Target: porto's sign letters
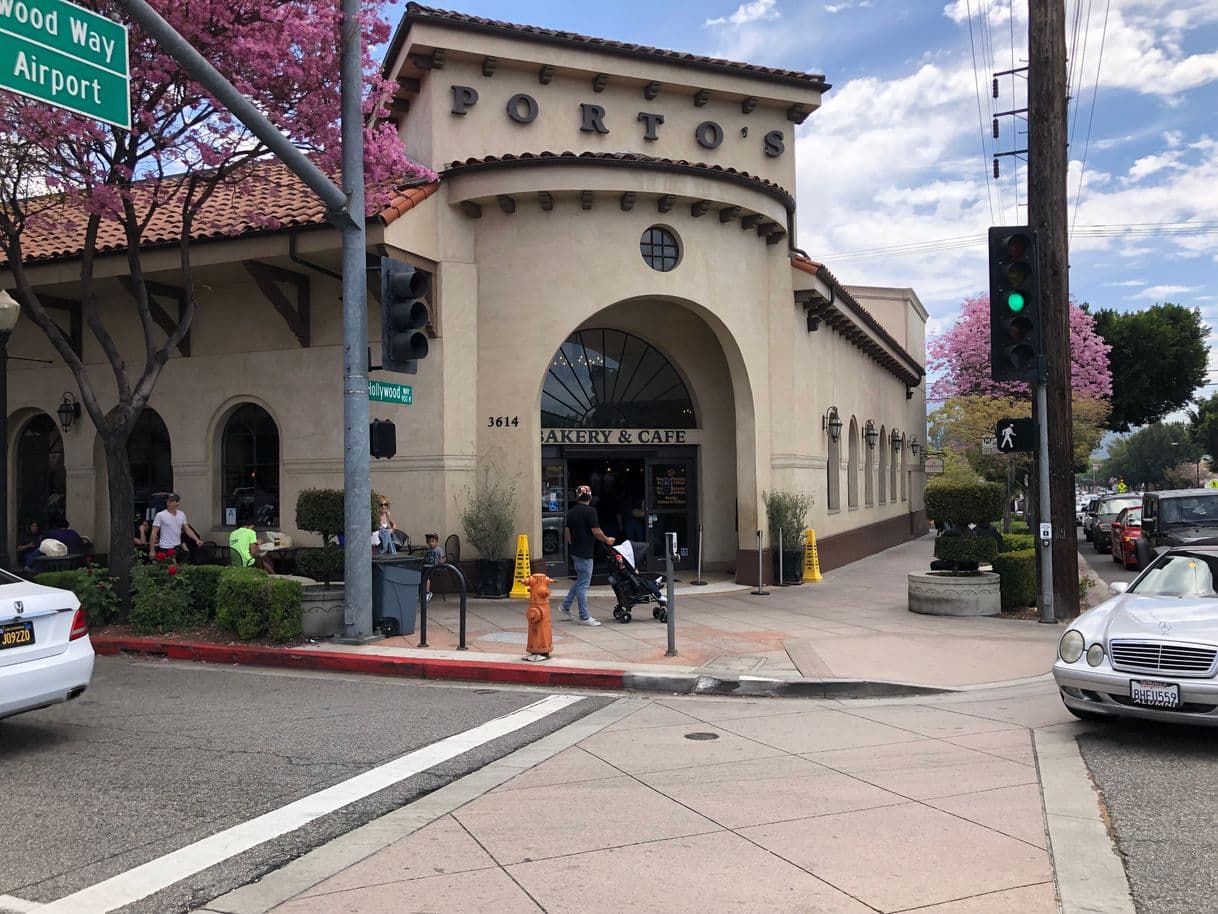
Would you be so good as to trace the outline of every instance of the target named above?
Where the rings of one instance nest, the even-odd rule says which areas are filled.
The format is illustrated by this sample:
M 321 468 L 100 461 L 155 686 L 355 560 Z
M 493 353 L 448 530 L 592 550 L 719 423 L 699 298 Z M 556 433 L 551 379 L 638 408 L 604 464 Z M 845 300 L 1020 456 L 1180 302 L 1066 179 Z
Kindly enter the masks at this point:
M 507 117 L 517 124 L 533 123 L 541 113 L 540 105 L 534 97 L 525 93 L 516 93 L 508 99 L 505 108 Z M 605 135 L 611 132 L 605 122 L 608 114 L 603 106 L 582 102 L 579 107 L 580 131 Z M 710 150 L 718 148 L 724 140 L 724 128 L 715 121 L 707 120 L 697 124 L 693 137 L 701 147 Z M 453 100 L 450 114 L 464 117 L 479 101 L 479 93 L 471 86 L 451 85 Z M 656 142 L 659 138 L 659 131 L 665 120 L 662 113 L 639 111 L 636 120 L 642 127 L 642 139 Z M 785 139 L 782 131 L 774 130 L 766 133 L 762 139 L 762 147 L 765 154 L 772 158 L 780 156 L 785 152 Z

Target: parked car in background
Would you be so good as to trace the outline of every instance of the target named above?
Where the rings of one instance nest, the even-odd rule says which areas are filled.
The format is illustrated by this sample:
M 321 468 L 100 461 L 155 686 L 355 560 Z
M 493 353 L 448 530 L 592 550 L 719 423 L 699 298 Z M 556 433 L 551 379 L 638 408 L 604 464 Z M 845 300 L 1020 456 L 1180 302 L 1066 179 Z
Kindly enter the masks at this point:
M 1143 498 L 1141 543 L 1135 544 L 1140 564 L 1146 565 L 1164 548 L 1192 544 L 1218 536 L 1218 490 L 1202 488 L 1196 489 L 1172 490 L 1146 493 Z
M 1218 726 L 1218 591 L 1218 545 L 1175 547 L 1161 554 L 1132 584 L 1114 583 L 1109 586 L 1114 597 L 1074 620 L 1062 638 L 1052 671 L 1065 706 L 1076 716 L 1087 720 L 1124 716 Z
M 1092 533 L 1092 542 L 1096 552 L 1101 554 L 1110 551 L 1111 546 L 1110 535 L 1110 529 L 1113 522 L 1123 509 L 1142 506 L 1142 496 L 1135 494 L 1108 495 L 1100 499 L 1096 509 L 1094 525 Z
M 1095 497 L 1090 500 L 1084 513 L 1082 522 L 1084 538 L 1089 542 L 1092 541 L 1096 514 L 1100 500 L 1100 497 Z
M 1128 568 L 1132 567 L 1138 571 L 1142 567 L 1138 562 L 1134 543 L 1141 537 L 1141 507 L 1123 509 L 1113 522 L 1110 530 L 1111 552 L 1114 561 Z
M 87 617 L 73 591 L 38 585 L 0 570 L 0 719 L 76 698 L 84 692 L 90 681 L 94 663 L 94 653 L 88 634 Z

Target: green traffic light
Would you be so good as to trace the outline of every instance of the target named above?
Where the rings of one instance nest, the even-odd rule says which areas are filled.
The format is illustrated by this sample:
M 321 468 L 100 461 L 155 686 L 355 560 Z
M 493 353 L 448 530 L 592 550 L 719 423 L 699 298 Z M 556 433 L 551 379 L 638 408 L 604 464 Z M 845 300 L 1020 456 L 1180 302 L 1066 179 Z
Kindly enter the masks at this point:
M 1017 292 L 1013 292 L 1008 294 L 1007 302 L 1008 308 L 1014 312 L 1021 312 L 1025 306 L 1026 301 L 1023 295 Z

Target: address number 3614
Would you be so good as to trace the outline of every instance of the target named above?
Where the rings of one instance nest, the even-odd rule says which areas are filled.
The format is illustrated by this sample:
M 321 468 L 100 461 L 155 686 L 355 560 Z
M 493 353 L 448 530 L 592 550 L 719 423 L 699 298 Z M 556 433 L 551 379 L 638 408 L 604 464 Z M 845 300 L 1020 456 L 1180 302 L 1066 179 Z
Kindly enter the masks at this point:
M 494 416 L 488 418 L 488 427 L 502 428 L 505 427 L 518 427 L 519 423 L 519 416 Z

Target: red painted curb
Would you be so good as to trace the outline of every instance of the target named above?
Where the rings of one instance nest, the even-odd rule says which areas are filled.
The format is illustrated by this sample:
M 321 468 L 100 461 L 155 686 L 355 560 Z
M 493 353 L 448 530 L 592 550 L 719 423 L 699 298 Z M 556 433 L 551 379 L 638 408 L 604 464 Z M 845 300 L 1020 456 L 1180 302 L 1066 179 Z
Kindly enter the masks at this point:
M 302 670 L 349 672 L 410 678 L 471 681 L 622 690 L 625 686 L 624 671 L 556 667 L 543 664 L 520 664 L 392 656 L 251 646 L 222 645 L 209 643 L 163 641 L 153 638 L 109 636 L 95 633 L 91 638 L 95 653 L 102 655 L 134 654 L 200 662 L 275 667 Z

